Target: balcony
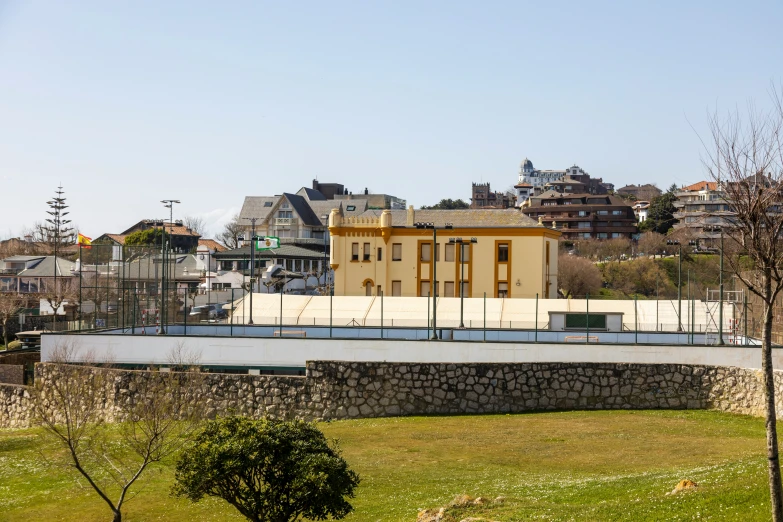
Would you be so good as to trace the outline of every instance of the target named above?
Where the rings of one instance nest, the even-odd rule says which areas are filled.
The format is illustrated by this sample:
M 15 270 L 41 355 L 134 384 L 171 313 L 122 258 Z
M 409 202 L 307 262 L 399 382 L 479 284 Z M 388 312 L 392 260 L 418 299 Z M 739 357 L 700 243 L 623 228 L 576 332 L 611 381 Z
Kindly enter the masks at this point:
M 295 224 L 296 222 L 296 218 L 276 218 L 275 221 L 275 225 L 278 226 L 290 226 Z
M 25 269 L 23 268 L 0 268 L 0 275 L 16 275 L 23 271 Z

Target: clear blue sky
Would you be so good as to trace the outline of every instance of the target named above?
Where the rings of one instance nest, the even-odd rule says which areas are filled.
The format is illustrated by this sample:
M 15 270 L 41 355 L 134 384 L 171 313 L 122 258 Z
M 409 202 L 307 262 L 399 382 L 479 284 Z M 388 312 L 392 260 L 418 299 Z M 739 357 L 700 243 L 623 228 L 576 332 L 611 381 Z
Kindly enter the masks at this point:
M 781 81 L 783 4 L 779 1 L 563 2 L 494 1 L 310 2 L 0 1 L 0 236 L 13 235 L 45 216 L 46 201 L 60 182 L 65 188 L 74 220 L 88 236 L 119 231 L 140 219 L 166 215 L 159 199 L 180 198 L 177 215 L 203 215 L 213 231 L 251 195 L 272 195 L 310 185 L 312 179 L 343 183 L 355 193 L 364 189 L 396 195 L 419 207 L 445 197 L 469 199 L 471 181 L 490 182 L 496 190 L 515 184 L 520 161 L 528 156 L 538 168 L 564 168 L 575 163 L 619 187 L 628 183 L 687 184 L 704 178 L 699 142 L 691 123 L 702 133 L 709 108 L 742 106 L 752 98 L 764 106 L 771 81 Z

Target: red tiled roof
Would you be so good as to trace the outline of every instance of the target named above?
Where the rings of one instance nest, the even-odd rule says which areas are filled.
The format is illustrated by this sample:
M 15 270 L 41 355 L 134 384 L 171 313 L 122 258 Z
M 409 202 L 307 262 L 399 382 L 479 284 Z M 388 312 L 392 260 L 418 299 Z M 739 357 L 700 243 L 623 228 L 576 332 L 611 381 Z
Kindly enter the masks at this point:
M 692 191 L 713 190 L 717 190 L 717 182 L 711 181 L 701 181 L 696 183 L 682 188 L 683 191 Z
M 199 239 L 198 246 L 205 246 L 209 249 L 218 252 L 222 252 L 227 250 L 227 248 L 215 240 L 213 239 Z

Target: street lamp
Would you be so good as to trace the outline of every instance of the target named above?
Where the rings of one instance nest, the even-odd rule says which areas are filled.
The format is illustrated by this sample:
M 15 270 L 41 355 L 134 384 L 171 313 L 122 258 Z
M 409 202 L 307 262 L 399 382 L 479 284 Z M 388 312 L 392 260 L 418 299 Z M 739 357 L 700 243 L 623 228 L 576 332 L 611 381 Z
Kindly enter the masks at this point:
M 461 273 L 459 290 L 460 288 L 460 323 L 459 328 L 464 328 L 464 287 L 464 260 L 465 246 L 477 243 L 477 238 L 473 237 L 469 239 L 457 238 L 449 238 L 449 244 L 455 244 L 459 245 L 460 251 L 460 263 Z
M 419 229 L 432 229 L 433 233 L 433 245 L 431 259 L 433 270 L 432 294 L 433 302 L 433 334 L 431 338 L 433 340 L 437 340 L 438 336 L 436 326 L 436 317 L 437 295 L 438 284 L 437 279 L 437 228 L 433 222 L 418 222 L 413 225 Z M 452 229 L 453 227 L 452 223 L 446 223 L 444 227 L 439 228 L 443 230 Z
M 677 331 L 682 331 L 681 310 L 681 291 L 682 287 L 681 283 L 682 261 L 682 248 L 681 244 L 679 240 L 667 240 L 666 243 L 668 245 L 674 245 L 678 246 L 679 251 L 678 256 L 678 327 Z
M 173 223 L 173 205 L 182 203 L 178 200 L 168 199 L 170 200 L 162 200 L 161 203 L 170 210 L 170 222 L 169 220 L 170 234 L 168 240 L 168 248 L 170 251 L 172 247 Z M 161 315 L 161 323 L 160 334 L 165 334 L 166 314 L 167 307 L 166 304 L 167 294 L 165 288 L 165 284 L 162 280 L 162 284 Z M 167 276 L 169 280 L 168 283 L 170 285 L 171 274 L 167 275 L 167 271 L 171 268 L 166 259 L 166 248 L 164 247 L 162 254 L 164 264 L 163 271 L 164 282 Z M 163 225 L 163 235 L 165 239 L 165 225 Z
M 250 263 L 251 267 L 250 278 L 250 311 L 248 324 L 253 325 L 253 294 L 256 280 L 255 275 L 255 260 L 254 256 L 256 236 L 255 233 L 255 225 L 258 218 L 253 217 L 251 218 L 242 218 L 251 221 L 251 234 L 250 249 L 251 258 Z

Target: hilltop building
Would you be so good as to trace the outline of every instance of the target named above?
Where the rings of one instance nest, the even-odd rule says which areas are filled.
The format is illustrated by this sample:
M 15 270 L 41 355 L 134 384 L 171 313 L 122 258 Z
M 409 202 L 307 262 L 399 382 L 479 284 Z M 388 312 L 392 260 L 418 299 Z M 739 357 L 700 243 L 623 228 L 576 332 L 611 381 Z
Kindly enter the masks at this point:
M 495 192 L 491 190 L 489 183 L 473 183 L 470 209 L 502 209 L 513 208 L 515 199 L 513 194 L 502 192 Z
M 580 167 L 576 165 L 564 170 L 545 170 L 535 169 L 531 160 L 525 158 L 520 167 L 518 182 L 515 186 L 516 192 L 516 206 L 522 206 L 530 197 L 545 192 L 547 184 L 562 182 L 566 177 L 583 185 L 583 192 L 591 194 L 606 194 L 614 188 L 613 184 L 603 182 L 602 178 L 593 178 Z

